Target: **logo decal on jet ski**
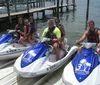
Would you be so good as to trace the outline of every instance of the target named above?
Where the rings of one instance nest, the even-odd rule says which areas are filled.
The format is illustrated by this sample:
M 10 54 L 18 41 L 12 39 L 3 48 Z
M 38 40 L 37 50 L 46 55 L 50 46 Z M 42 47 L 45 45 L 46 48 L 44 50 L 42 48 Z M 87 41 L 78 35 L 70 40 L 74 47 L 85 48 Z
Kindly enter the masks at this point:
M 91 68 L 91 63 L 87 62 L 87 60 L 86 59 L 82 59 L 79 64 L 75 67 L 75 72 L 78 74 L 85 75 L 89 74 L 90 66 Z
M 46 43 L 40 43 L 36 44 L 35 48 L 31 47 L 25 51 L 21 60 L 21 68 L 25 67 L 31 64 L 32 63 L 33 63 L 39 59 L 45 57 L 47 50 L 48 52 L 48 47 L 44 44 Z
M 31 57 L 33 56 L 37 56 L 36 55 L 34 52 L 34 50 L 31 50 L 27 53 L 25 54 L 27 55 L 24 55 L 23 60 L 23 61 L 28 62 L 32 62 Z M 28 57 L 28 58 L 24 56 L 26 56 L 28 55 L 28 54 L 33 55 Z

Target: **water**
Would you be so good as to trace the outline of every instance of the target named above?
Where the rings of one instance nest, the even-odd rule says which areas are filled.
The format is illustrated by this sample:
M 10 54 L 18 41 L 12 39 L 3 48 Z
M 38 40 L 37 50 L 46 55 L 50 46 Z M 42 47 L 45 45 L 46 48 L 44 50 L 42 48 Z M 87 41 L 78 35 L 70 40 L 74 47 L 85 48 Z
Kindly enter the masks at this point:
M 70 8 L 70 11 L 68 12 L 65 11 L 66 10 L 64 7 L 64 12 L 65 13 L 60 14 L 60 18 L 61 22 L 64 26 L 66 34 L 67 39 L 68 37 L 68 42 L 70 45 L 74 45 L 74 44 L 77 38 L 78 39 L 79 39 L 85 30 L 86 13 L 87 4 L 87 0 L 75 0 L 76 2 L 76 9 L 77 10 L 73 11 L 71 6 Z M 89 16 L 89 20 L 94 20 L 97 28 L 98 26 L 100 29 L 100 24 L 99 26 L 100 22 L 100 0 L 90 0 L 90 7 Z M 47 27 L 47 20 L 50 18 L 54 18 L 53 14 L 52 16 L 52 11 L 48 10 L 46 12 L 46 17 L 45 19 L 41 19 L 42 15 L 40 12 L 38 18 L 41 20 L 37 20 L 38 24 L 37 22 L 38 28 L 38 30 L 40 33 L 41 36 L 43 30 Z M 47 2 L 46 3 L 48 4 L 45 4 L 46 6 L 51 5 L 54 3 L 52 2 L 53 3 Z M 36 13 L 35 12 L 34 15 L 36 19 L 37 17 Z M 63 0 L 65 1 L 67 0 Z M 71 0 L 70 1 L 71 3 Z
M 73 13 L 73 11 L 69 11 L 67 14 L 67 12 L 62 14 L 60 14 L 60 18 L 61 22 L 64 26 L 66 33 L 66 37 L 68 38 L 68 42 L 70 45 L 74 45 L 76 40 L 80 38 L 85 30 L 86 13 L 87 5 L 87 0 L 76 0 L 76 9 Z M 90 5 L 89 16 L 89 20 L 93 20 L 95 21 L 96 27 L 100 28 L 100 0 L 90 0 Z M 48 23 L 44 22 L 41 21 L 39 25 L 38 23 L 39 29 L 40 30 L 42 31 L 47 25 L 47 24 Z

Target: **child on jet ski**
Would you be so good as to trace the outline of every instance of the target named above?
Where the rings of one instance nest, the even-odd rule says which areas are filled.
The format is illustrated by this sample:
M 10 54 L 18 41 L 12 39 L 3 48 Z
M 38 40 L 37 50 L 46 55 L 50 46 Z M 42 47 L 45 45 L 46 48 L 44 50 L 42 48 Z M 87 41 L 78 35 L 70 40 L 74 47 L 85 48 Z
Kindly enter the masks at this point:
M 32 46 L 32 42 L 30 38 L 30 30 L 31 30 L 31 28 L 28 19 L 26 19 L 23 21 L 23 18 L 20 17 L 18 18 L 18 24 L 16 25 L 15 29 L 17 33 L 17 35 L 20 39 L 19 39 L 19 42 L 25 46 L 28 46 L 26 45 L 25 40 L 28 40 Z M 24 23 L 23 23 L 24 22 Z

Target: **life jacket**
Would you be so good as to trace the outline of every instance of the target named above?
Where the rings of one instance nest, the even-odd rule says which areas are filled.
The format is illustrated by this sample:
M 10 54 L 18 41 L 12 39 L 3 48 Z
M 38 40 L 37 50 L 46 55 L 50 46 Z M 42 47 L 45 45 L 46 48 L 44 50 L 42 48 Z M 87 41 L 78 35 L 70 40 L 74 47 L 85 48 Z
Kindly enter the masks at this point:
M 63 34 L 62 27 L 64 25 L 59 24 L 59 26 L 56 26 L 60 29 L 61 33 L 61 37 L 66 36 Z
M 56 36 L 53 32 L 54 31 L 56 27 L 55 27 L 51 29 L 49 28 L 48 27 L 48 32 L 46 33 L 46 37 L 49 38 L 53 39 L 57 37 Z
M 35 24 L 35 21 L 34 21 L 30 23 L 31 29 L 31 33 L 35 32 L 35 26 L 34 28 Z
M 17 24 L 16 29 L 16 30 L 25 31 L 23 30 L 24 26 L 23 24 L 19 25 L 21 24 Z M 17 32 L 18 37 L 21 35 L 19 34 L 21 33 Z
M 19 25 L 21 24 L 17 24 L 17 26 L 16 30 L 19 30 L 23 32 L 24 31 L 23 27 L 25 26 L 23 24 Z
M 29 23 L 27 26 L 26 24 L 26 34 L 27 34 L 30 28 L 29 29 L 30 25 Z
M 98 32 L 98 28 L 95 28 L 95 31 L 93 31 L 89 30 L 88 33 L 87 37 L 87 41 L 90 42 L 98 43 L 99 41 Z

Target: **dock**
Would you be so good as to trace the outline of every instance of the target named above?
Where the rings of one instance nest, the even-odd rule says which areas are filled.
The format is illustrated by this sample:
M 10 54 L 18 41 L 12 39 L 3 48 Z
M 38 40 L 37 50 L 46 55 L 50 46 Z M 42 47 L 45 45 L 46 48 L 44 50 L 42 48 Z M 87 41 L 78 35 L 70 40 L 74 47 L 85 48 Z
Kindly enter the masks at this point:
M 28 11 L 30 12 L 28 13 L 41 12 L 42 12 L 46 10 L 52 10 L 56 9 L 57 6 L 55 5 L 53 6 L 51 6 L 39 8 L 34 8 L 36 9 L 32 8 Z M 16 12 L 10 13 L 11 18 L 12 16 L 16 16 L 26 14 L 29 12 L 26 10 L 24 11 Z M 62 7 L 73 6 L 75 4 L 72 3 L 70 4 L 63 4 Z M 3 18 L 8 17 L 8 14 L 0 14 L 0 18 Z M 58 6 L 61 7 L 61 6 L 62 5 Z
M 1 65 L 3 68 L 0 69 L 0 85 L 64 85 L 64 84 L 61 77 L 62 77 L 62 74 L 64 66 L 62 67 L 60 68 L 62 69 L 58 69 L 58 70 L 54 72 L 43 76 L 31 78 L 24 78 L 20 76 L 15 72 L 13 70 L 13 65 L 14 61 L 11 65 L 10 63 L 8 66 L 4 67 L 2 65 L 1 64 L 0 62 L 0 67 Z M 9 63 L 7 62 L 3 63 L 4 64 L 6 64 L 7 65 L 6 63 Z
M 6 12 L 7 13 L 0 13 L 0 21 L 7 20 L 8 19 L 10 24 L 11 23 L 12 23 L 13 16 L 15 18 L 20 15 L 27 15 L 38 12 L 42 12 L 42 16 L 44 19 L 45 15 L 45 10 L 53 10 L 53 14 L 56 14 L 56 17 L 59 13 L 59 9 L 61 9 L 61 13 L 63 11 L 63 7 L 66 7 L 67 11 L 70 6 L 73 7 L 73 11 L 75 7 L 75 0 L 71 0 L 73 1 L 69 3 L 69 0 L 22 0 L 18 1 L 20 0 L 14 0 L 16 1 L 12 0 L 8 1 L 10 0 L 5 0 L 4 4 L 3 2 L 4 6 L 2 6 L 1 5 L 1 9 L 4 7 L 4 8 Z M 50 2 L 48 3 L 51 3 L 47 5 L 46 3 Z

